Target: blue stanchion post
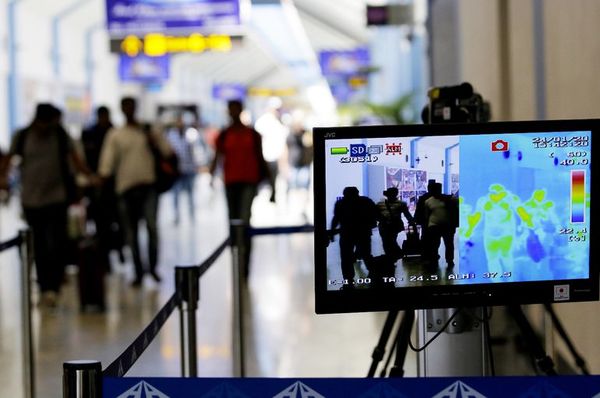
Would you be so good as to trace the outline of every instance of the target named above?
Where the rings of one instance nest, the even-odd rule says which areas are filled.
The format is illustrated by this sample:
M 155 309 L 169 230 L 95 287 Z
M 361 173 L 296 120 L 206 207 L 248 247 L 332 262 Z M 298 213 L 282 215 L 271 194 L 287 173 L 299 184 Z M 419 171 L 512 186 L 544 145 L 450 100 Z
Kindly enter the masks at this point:
M 179 303 L 180 315 L 181 362 L 183 377 L 197 377 L 197 358 L 196 327 L 196 312 L 198 308 L 199 296 L 199 267 L 195 266 L 189 267 L 176 267 L 175 272 L 176 289 L 180 295 L 181 299 Z
M 102 367 L 100 362 L 95 360 L 79 360 L 75 361 L 70 361 L 63 363 L 63 398 L 102 398 Z

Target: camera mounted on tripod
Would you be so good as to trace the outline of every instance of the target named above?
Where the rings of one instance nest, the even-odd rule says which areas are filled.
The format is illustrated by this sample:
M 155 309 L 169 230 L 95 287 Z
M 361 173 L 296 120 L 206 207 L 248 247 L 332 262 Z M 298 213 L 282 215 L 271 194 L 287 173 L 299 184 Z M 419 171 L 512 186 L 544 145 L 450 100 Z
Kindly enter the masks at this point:
M 425 124 L 450 123 L 475 123 L 488 122 L 491 117 L 490 103 L 483 100 L 482 96 L 474 91 L 473 86 L 466 82 L 459 85 L 432 88 L 428 91 L 429 103 L 422 111 L 422 119 Z

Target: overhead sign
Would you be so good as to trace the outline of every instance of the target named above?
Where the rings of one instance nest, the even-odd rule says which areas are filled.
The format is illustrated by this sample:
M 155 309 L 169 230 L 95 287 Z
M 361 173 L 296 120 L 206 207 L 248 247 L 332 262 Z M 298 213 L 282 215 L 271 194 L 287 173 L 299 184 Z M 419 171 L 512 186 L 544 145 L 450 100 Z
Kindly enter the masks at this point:
M 322 72 L 327 80 L 333 95 L 338 103 L 347 103 L 360 96 L 361 91 L 367 84 L 367 74 L 370 69 L 370 58 L 368 48 L 364 47 L 360 47 L 349 50 L 320 51 L 319 55 L 319 59 Z
M 239 0 L 110 0 L 106 0 L 106 8 L 108 29 L 111 36 L 122 37 L 129 34 L 141 35 L 153 32 L 167 33 L 172 32 L 186 32 L 197 31 L 205 28 L 213 31 L 217 27 L 227 27 L 240 25 L 240 9 Z
M 414 16 L 413 4 L 389 4 L 387 5 L 377 6 L 371 5 L 367 5 L 367 25 L 370 26 L 397 25 L 409 25 L 413 24 Z
M 354 75 L 363 70 L 368 70 L 370 61 L 369 52 L 367 47 L 360 47 L 350 50 L 343 50 L 321 51 L 319 54 L 320 65 L 324 76 Z
M 231 50 L 233 46 L 233 42 L 232 37 L 226 35 L 212 34 L 207 36 L 197 33 L 190 34 L 189 36 L 175 36 L 165 35 L 161 33 L 152 33 L 141 37 L 130 35 L 121 40 L 111 40 L 111 51 L 118 52 L 134 57 L 143 54 L 152 57 L 160 57 L 168 54 L 183 53 L 201 53 L 207 51 L 217 51 L 226 52 Z
M 119 65 L 119 74 L 121 81 L 129 82 L 155 83 L 164 81 L 169 78 L 169 56 L 151 57 L 144 55 L 139 55 L 135 57 L 130 57 L 125 55 L 121 55 Z
M 226 101 L 239 99 L 240 101 L 246 97 L 246 88 L 243 84 L 237 83 L 220 83 L 218 84 L 214 84 L 212 88 L 212 95 L 213 99 Z
M 297 88 L 288 88 L 276 89 L 257 87 L 251 87 L 248 91 L 248 96 L 263 97 L 281 97 L 292 96 L 297 94 Z

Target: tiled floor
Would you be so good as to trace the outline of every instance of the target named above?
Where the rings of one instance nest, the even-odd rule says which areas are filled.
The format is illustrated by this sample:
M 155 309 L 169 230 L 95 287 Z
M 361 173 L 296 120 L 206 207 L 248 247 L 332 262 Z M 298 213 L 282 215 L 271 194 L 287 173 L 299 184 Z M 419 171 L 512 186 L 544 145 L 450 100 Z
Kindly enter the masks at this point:
M 254 246 L 247 329 L 249 348 L 247 366 L 249 376 L 363 376 L 369 365 L 371 351 L 376 341 L 383 314 L 355 314 L 323 317 L 315 315 L 313 307 L 312 258 L 312 234 L 300 234 L 291 236 L 268 236 L 257 238 Z M 147 279 L 142 289 L 130 289 L 131 265 L 120 266 L 115 260 L 114 271 L 108 278 L 108 310 L 106 314 L 79 313 L 75 276 L 70 274 L 58 310 L 36 309 L 34 315 L 37 356 L 37 375 L 38 397 L 59 397 L 61 389 L 62 362 L 71 359 L 99 359 L 105 367 L 132 341 L 174 291 L 174 266 L 196 264 L 210 254 L 225 238 L 227 232 L 225 206 L 220 190 L 210 191 L 206 179 L 198 179 L 197 184 L 198 213 L 195 221 L 185 220 L 178 225 L 173 224 L 171 197 L 165 195 L 161 202 L 161 272 L 164 277 L 160 286 Z M 231 376 L 231 269 L 230 254 L 227 250 L 201 280 L 201 299 L 198 314 L 198 344 L 199 374 L 203 376 Z M 0 256 L 0 264 L 4 276 L 0 280 L 0 371 L 3 388 L 0 396 L 19 397 L 21 393 L 20 370 L 20 330 L 18 305 L 19 297 L 16 253 L 7 253 Z M 159 335 L 127 375 L 133 376 L 180 376 L 178 315 L 175 311 Z M 265 196 L 260 196 L 255 202 L 253 225 L 282 225 L 303 223 L 305 217 L 296 205 L 301 198 L 295 195 L 289 203 L 283 196 L 280 205 L 270 204 Z M 0 210 L 0 240 L 10 237 L 19 225 L 17 203 Z
M 248 347 L 247 369 L 250 376 L 292 377 L 309 376 L 361 377 L 365 375 L 385 317 L 384 313 L 374 313 L 321 316 L 314 315 L 312 234 L 299 234 L 288 236 L 267 236 L 255 238 L 246 319 Z M 197 205 L 199 210 L 194 221 L 186 220 L 175 226 L 170 195 L 161 199 L 161 262 L 160 271 L 164 278 L 159 286 L 148 279 L 138 291 L 130 288 L 131 264 L 121 265 L 115 260 L 112 273 L 108 278 L 108 310 L 105 314 L 79 313 L 75 276 L 71 273 L 63 292 L 59 308 L 53 311 L 36 308 L 34 314 L 38 397 L 61 397 L 62 361 L 73 359 L 99 359 L 105 367 L 132 341 L 174 291 L 174 266 L 196 264 L 205 258 L 225 239 L 227 232 L 225 206 L 221 191 L 209 189 L 207 180 L 203 177 L 197 180 Z M 200 376 L 232 376 L 231 335 L 231 255 L 226 251 L 201 280 L 200 305 L 197 318 L 199 371 Z M 19 303 L 17 260 L 15 252 L 0 255 L 0 343 L 0 397 L 21 397 Z M 178 315 L 175 311 L 158 336 L 127 375 L 132 376 L 180 376 Z M 311 212 L 299 210 L 299 202 L 307 207 L 310 203 L 298 195 L 293 195 L 288 202 L 284 194 L 278 198 L 278 205 L 269 204 L 267 195 L 260 195 L 255 202 L 253 225 L 282 225 L 299 224 L 311 218 Z M 14 202 L 10 208 L 0 208 L 0 241 L 10 237 L 19 226 L 18 205 Z M 527 362 L 516 367 L 511 349 L 499 353 L 499 359 L 511 366 L 506 374 L 522 374 L 527 372 Z M 416 357 L 411 352 L 406 362 L 406 376 L 416 375 Z

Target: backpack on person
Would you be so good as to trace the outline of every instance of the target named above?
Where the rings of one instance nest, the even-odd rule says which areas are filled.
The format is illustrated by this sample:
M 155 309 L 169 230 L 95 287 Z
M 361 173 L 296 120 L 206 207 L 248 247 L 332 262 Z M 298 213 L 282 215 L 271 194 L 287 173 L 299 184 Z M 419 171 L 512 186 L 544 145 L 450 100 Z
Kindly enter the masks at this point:
M 390 203 L 386 198 L 385 202 L 385 206 L 389 214 L 389 217 L 381 217 L 384 218 L 380 221 L 390 230 L 395 232 L 399 232 L 404 230 L 404 224 L 401 218 L 402 209 L 401 208 L 402 204 L 401 203 L 395 206 L 397 208 L 397 212 L 394 212 L 394 208 L 390 204 Z
M 69 205 L 77 202 L 81 199 L 81 194 L 77 185 L 75 175 L 72 170 L 68 160 L 69 150 L 69 140 L 68 133 L 62 127 L 53 131 L 58 135 L 58 152 L 60 168 L 60 172 L 62 177 L 66 193 L 66 200 Z M 27 137 L 30 132 L 31 127 L 27 127 L 17 132 L 17 139 L 15 147 L 15 154 L 21 157 L 23 163 L 27 160 L 24 155 L 25 151 L 25 146 Z

